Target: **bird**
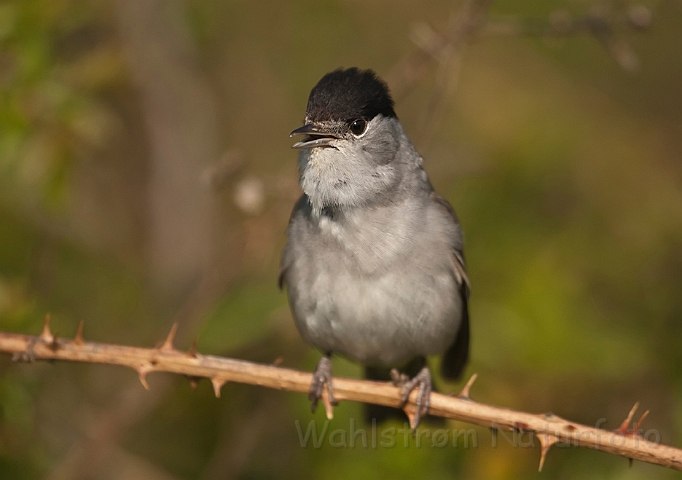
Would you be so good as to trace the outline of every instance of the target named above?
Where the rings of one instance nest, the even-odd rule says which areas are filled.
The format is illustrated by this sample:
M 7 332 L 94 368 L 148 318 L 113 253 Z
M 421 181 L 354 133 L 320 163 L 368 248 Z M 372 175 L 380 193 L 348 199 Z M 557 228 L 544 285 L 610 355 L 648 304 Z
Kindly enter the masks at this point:
M 445 379 L 459 379 L 469 359 L 469 303 L 470 287 L 463 251 L 463 235 L 458 218 L 448 200 L 436 193 L 423 166 L 423 161 L 398 119 L 388 86 L 372 69 L 338 68 L 322 77 L 309 94 L 303 125 L 289 135 L 303 137 L 291 147 L 300 151 L 298 158 L 299 183 L 303 192 L 293 209 L 287 229 L 287 241 L 281 256 L 279 286 L 286 289 L 294 322 L 303 339 L 322 352 L 311 382 L 309 396 L 313 413 L 326 385 L 329 401 L 334 405 L 331 355 L 341 355 L 364 366 L 366 378 L 388 380 L 386 371 L 400 389 L 403 408 L 413 390 L 417 390 L 414 428 L 428 412 L 433 384 L 426 357 L 442 354 L 440 373 Z

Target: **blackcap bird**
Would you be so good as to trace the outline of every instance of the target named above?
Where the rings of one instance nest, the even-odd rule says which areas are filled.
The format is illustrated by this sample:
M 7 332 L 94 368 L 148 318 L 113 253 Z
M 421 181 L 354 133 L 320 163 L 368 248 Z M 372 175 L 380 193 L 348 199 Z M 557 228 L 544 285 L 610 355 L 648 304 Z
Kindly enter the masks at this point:
M 386 85 L 372 70 L 337 69 L 325 75 L 312 90 L 309 97 L 303 126 L 294 130 L 290 135 L 303 137 L 292 147 L 300 150 L 298 161 L 301 187 L 304 193 L 295 205 L 287 231 L 288 239 L 281 258 L 280 287 L 285 284 L 295 323 L 303 339 L 323 352 L 313 377 L 309 395 L 314 410 L 326 384 L 329 400 L 334 403 L 330 355 L 339 354 L 362 364 L 369 379 L 388 379 L 388 369 L 393 369 L 393 379 L 400 384 L 402 399 L 406 404 L 413 389 L 418 389 L 415 426 L 428 411 L 433 381 L 425 357 L 442 353 L 441 372 L 446 379 L 455 379 L 460 376 L 468 359 L 469 343 L 469 323 L 467 305 L 470 287 L 464 263 L 462 233 L 456 214 L 447 200 L 435 193 L 422 164 L 423 160 L 405 133 L 394 111 L 394 104 Z M 412 378 L 399 371 L 415 374 Z

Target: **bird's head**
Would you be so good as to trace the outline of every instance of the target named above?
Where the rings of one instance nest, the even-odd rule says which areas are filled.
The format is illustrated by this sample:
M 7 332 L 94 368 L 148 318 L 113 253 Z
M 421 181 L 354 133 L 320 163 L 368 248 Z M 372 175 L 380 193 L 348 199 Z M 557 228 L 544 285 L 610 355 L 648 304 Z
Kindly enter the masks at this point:
M 325 75 L 312 90 L 309 97 L 303 126 L 294 130 L 291 135 L 304 135 L 303 139 L 294 144 L 292 148 L 301 149 L 299 164 L 302 188 L 309 198 L 313 209 L 319 212 L 326 207 L 352 207 L 381 200 L 381 195 L 400 183 L 400 169 L 395 162 L 404 134 L 393 109 L 393 101 L 386 85 L 373 71 L 350 68 L 336 70 Z

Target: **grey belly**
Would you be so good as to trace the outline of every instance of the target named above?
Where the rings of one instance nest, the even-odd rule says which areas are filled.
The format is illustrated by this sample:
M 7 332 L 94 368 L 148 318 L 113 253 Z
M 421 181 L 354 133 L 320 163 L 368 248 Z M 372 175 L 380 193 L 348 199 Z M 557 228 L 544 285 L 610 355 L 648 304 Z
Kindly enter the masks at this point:
M 430 276 L 418 271 L 389 272 L 377 277 L 364 277 L 352 276 L 346 272 L 335 272 L 327 271 L 306 279 L 304 274 L 295 294 L 290 293 L 290 300 L 296 324 L 304 339 L 321 350 L 340 354 L 367 365 L 397 366 L 419 355 L 425 356 L 442 353 L 452 344 L 459 326 L 462 307 L 453 276 L 445 271 Z

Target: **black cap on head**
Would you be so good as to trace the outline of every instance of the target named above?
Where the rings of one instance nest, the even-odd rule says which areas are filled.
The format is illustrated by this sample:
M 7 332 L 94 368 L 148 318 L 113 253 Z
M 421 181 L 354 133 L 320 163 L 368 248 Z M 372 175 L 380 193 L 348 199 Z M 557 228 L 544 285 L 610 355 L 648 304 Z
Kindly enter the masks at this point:
M 349 122 L 362 117 L 368 120 L 379 114 L 388 117 L 396 117 L 393 107 L 394 103 L 391 97 L 386 83 L 379 79 L 372 70 L 361 70 L 354 67 L 347 69 L 337 69 L 325 75 L 311 91 L 308 101 L 306 115 L 308 121 L 314 122 L 334 120 L 348 121 Z

